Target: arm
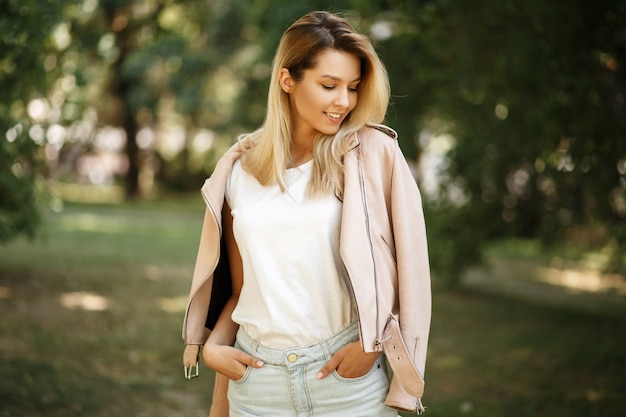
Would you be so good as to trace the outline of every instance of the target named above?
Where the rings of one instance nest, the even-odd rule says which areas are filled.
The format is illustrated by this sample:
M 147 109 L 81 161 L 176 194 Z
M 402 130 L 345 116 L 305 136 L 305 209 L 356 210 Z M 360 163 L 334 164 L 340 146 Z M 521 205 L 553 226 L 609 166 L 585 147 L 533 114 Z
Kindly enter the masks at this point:
M 401 334 L 417 370 L 422 378 L 422 382 L 412 386 L 413 392 L 424 389 L 423 380 L 431 316 L 431 297 L 430 274 L 425 224 L 421 196 L 399 147 L 396 150 L 392 184 L 391 199 L 392 215 L 398 272 L 399 322 Z M 425 411 L 421 401 L 422 395 L 415 397 L 407 392 L 398 375 L 394 373 L 385 404 L 400 410 L 421 414 Z
M 226 202 L 223 209 L 223 231 L 228 253 L 232 284 L 232 294 L 221 313 L 202 350 L 202 355 L 206 365 L 229 378 L 235 380 L 240 379 L 246 370 L 246 366 L 261 367 L 264 363 L 233 347 L 239 326 L 231 319 L 232 313 L 237 305 L 243 282 L 243 267 L 240 253 L 233 235 L 232 224 L 233 220 L 230 208 Z
M 207 344 L 227 345 L 231 346 L 234 344 L 238 326 L 231 318 L 232 313 L 236 307 L 243 284 L 243 267 L 240 253 L 233 234 L 233 219 L 230 208 L 225 201 L 222 212 L 223 230 L 230 268 L 232 287 L 232 294 L 221 313 L 219 318 L 214 328 L 211 332 L 206 343 Z
M 391 197 L 393 228 L 395 238 L 398 276 L 399 316 L 400 327 L 407 346 L 415 355 L 413 359 L 420 374 L 424 377 L 427 347 L 429 336 L 431 316 L 431 287 L 427 240 L 424 215 L 422 207 L 421 195 L 404 157 L 399 147 L 397 147 L 395 158 Z

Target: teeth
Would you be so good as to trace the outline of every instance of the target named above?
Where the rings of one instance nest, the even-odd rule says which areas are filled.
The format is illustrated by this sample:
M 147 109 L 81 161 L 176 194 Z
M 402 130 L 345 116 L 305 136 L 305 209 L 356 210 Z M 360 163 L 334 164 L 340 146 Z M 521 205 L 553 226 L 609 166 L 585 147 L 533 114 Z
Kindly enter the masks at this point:
M 331 113 L 327 112 L 326 114 L 332 118 L 340 118 L 341 116 L 341 114 L 339 113 Z

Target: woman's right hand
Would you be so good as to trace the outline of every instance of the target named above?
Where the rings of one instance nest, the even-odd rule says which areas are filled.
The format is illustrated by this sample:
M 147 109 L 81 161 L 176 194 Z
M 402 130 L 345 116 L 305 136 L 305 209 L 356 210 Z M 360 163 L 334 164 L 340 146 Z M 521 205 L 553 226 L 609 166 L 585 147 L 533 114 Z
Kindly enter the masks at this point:
M 248 366 L 255 368 L 262 368 L 263 362 L 244 352 L 231 346 L 227 346 L 215 344 L 205 344 L 202 351 L 202 356 L 205 363 L 208 367 L 234 381 L 240 380 L 244 375 Z

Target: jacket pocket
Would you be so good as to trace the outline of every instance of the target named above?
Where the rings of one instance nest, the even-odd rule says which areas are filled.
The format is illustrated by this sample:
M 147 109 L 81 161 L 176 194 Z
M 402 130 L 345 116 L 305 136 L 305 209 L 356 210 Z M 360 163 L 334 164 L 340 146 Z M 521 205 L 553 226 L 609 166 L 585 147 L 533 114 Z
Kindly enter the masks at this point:
M 381 234 L 380 237 L 383 243 L 383 245 L 386 249 L 387 254 L 389 255 L 394 264 L 396 264 L 396 260 L 395 245 L 390 244 L 389 240 L 387 239 Z

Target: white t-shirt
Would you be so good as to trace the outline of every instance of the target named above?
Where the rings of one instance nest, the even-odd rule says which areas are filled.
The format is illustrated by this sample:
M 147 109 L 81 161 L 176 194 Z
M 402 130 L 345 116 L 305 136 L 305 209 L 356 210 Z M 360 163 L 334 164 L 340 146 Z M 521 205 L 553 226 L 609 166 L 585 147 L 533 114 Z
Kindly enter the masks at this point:
M 339 251 L 339 239 L 342 204 L 333 194 L 317 198 L 306 198 L 306 189 L 312 173 L 312 161 L 286 171 L 287 192 L 281 192 L 279 185 L 263 186 L 252 176 L 245 171 L 238 160 L 234 165 L 226 187 L 226 198 L 233 216 L 233 232 L 242 258 L 244 281 L 238 304 L 231 318 L 246 330 L 251 337 L 266 346 L 278 349 L 309 346 L 329 337 L 344 329 L 357 317 L 347 283 L 347 276 Z

